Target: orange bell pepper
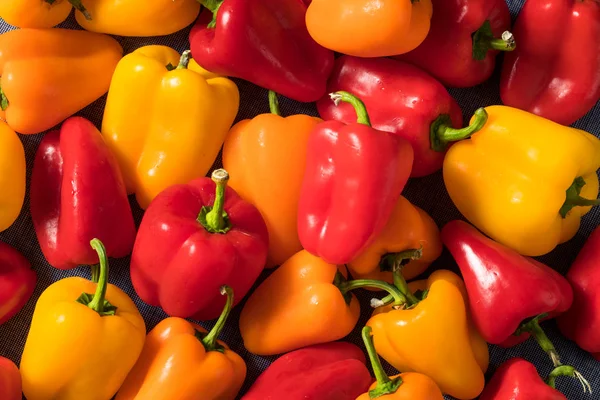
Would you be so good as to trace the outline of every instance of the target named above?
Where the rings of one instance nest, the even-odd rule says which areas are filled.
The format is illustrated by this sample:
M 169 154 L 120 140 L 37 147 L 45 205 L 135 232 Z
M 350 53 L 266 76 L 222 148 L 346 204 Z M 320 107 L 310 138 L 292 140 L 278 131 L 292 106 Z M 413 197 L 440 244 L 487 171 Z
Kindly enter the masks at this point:
M 21 28 L 51 28 L 65 21 L 74 7 L 81 12 L 84 18 L 90 19 L 91 17 L 83 5 L 81 0 L 2 0 L 0 3 L 0 17 L 9 24 Z
M 272 90 L 269 94 L 271 114 L 262 114 L 251 120 L 240 121 L 229 132 L 223 148 L 223 167 L 231 173 L 230 186 L 243 198 L 257 207 L 265 220 L 269 233 L 269 251 L 268 266 L 278 266 L 302 249 L 297 230 L 297 221 L 298 205 L 306 161 L 307 143 L 311 130 L 322 120 L 306 115 L 295 115 L 285 118 L 280 116 L 276 95 Z
M 18 29 L 0 35 L 0 107 L 5 113 L 4 119 L 13 130 L 23 134 L 35 134 L 48 130 L 99 98 L 107 92 L 111 81 L 112 75 L 123 53 L 123 49 L 116 40 L 108 36 L 79 30 L 57 29 Z
M 424 272 L 430 264 L 440 256 L 442 251 L 442 244 L 439 229 L 433 219 L 424 211 L 411 203 L 401 195 L 389 220 L 384 229 L 364 251 L 354 260 L 346 265 L 354 278 L 384 280 L 392 284 L 393 280 L 392 265 L 397 264 L 403 264 L 402 273 L 405 279 L 410 280 Z
M 246 377 L 247 368 L 244 360 L 224 343 L 217 339 L 224 326 L 233 304 L 233 290 L 227 286 L 223 286 L 220 292 L 228 297 L 222 314 L 210 332 L 198 325 L 188 322 L 182 318 L 170 317 L 162 321 L 148 334 L 142 353 L 117 394 L 116 400 L 234 400 L 238 393 Z

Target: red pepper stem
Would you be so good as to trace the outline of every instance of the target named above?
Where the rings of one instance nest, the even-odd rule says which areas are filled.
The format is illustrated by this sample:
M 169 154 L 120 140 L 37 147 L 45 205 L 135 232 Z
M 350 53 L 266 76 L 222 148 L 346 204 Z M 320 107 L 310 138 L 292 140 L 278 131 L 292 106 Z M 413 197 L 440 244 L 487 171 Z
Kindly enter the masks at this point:
M 366 287 L 370 287 L 377 288 L 383 290 L 387 292 L 393 297 L 395 305 L 405 304 L 407 301 L 404 295 L 395 287 L 386 282 L 377 280 L 363 279 L 356 280 L 346 281 L 337 286 L 342 293 L 344 295 L 351 291 L 355 289 Z
M 516 47 L 516 43 L 513 35 L 510 31 L 506 31 L 502 33 L 501 38 L 494 38 L 489 41 L 489 44 L 492 49 L 500 51 L 513 51 Z
M 216 23 L 218 11 L 223 2 L 223 0 L 198 0 L 202 5 L 210 11 L 211 11 L 213 15 L 213 19 L 212 20 L 207 26 L 209 28 L 214 28 L 216 25 Z
M 206 336 L 201 340 L 207 352 L 216 350 L 218 347 L 218 342 L 217 344 L 218 337 L 223 329 L 230 313 L 233 305 L 234 296 L 233 289 L 227 285 L 223 285 L 220 290 L 220 294 L 228 296 L 222 313 L 216 323 Z
M 9 104 L 9 101 L 1 87 L 1 82 L 0 85 L 0 108 L 3 112 L 4 111 L 8 108 Z
M 370 119 L 367 112 L 365 104 L 357 97 L 347 92 L 343 91 L 338 91 L 329 95 L 332 100 L 336 106 L 339 105 L 340 101 L 348 103 L 352 105 L 356 111 L 358 123 L 366 125 L 370 127 L 371 125 Z
M 376 378 L 377 384 L 375 388 L 369 391 L 369 395 L 370 399 L 375 399 L 382 396 L 396 393 L 403 382 L 400 377 L 390 379 L 384 371 L 379 357 L 376 351 L 371 333 L 373 329 L 369 326 L 365 326 L 362 330 L 362 338 L 366 348 L 374 374 Z
M 574 367 L 566 365 L 562 365 L 557 367 L 552 371 L 547 379 L 547 384 L 551 387 L 555 389 L 556 387 L 555 382 L 557 377 L 564 376 L 573 377 L 579 380 L 583 388 L 584 393 L 592 393 L 592 388 L 590 384 Z
M 102 242 L 97 239 L 93 239 L 90 243 L 92 247 L 97 251 L 99 258 L 99 272 L 98 281 L 93 299 L 87 306 L 100 314 L 104 313 L 105 300 L 108 283 L 108 274 L 109 270 L 106 250 Z
M 277 93 L 273 91 L 269 90 L 268 94 L 269 100 L 270 112 L 275 115 L 279 116 L 281 115 L 279 106 L 279 102 L 277 97 Z
M 451 126 L 452 122 L 449 115 L 445 114 L 438 117 L 430 126 L 430 143 L 432 150 L 442 152 L 446 150 L 449 143 L 466 139 L 483 128 L 488 120 L 488 114 L 484 108 L 478 108 L 475 112 L 469 126 L 459 129 L 454 128 Z
M 528 322 L 524 324 L 519 328 L 518 333 L 526 332 L 530 333 L 543 350 L 549 355 L 555 367 L 561 366 L 560 358 L 558 353 L 556 349 L 539 324 L 539 319 L 547 314 L 541 314 L 543 315 L 534 318 Z
M 229 179 L 229 175 L 227 171 L 223 169 L 218 169 L 212 172 L 212 179 L 216 186 L 216 193 L 214 203 L 212 207 L 205 206 L 201 210 L 197 218 L 197 221 L 202 224 L 207 231 L 211 233 L 219 233 L 223 234 L 228 232 L 231 228 L 231 224 L 228 216 L 224 209 L 226 187 Z
M 182 54 L 178 65 L 176 68 L 177 70 L 182 69 L 187 69 L 191 58 L 191 51 L 189 50 L 185 50 Z

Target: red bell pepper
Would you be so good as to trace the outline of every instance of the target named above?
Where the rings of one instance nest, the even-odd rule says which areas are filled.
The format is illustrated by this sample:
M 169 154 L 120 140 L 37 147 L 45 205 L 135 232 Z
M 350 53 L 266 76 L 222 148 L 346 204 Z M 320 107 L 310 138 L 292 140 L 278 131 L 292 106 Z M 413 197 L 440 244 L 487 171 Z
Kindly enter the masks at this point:
M 325 344 L 314 345 L 288 353 L 273 362 L 266 371 L 262 373 L 241 400 L 264 400 L 271 399 L 302 400 L 306 399 L 317 400 L 355 400 L 359 395 L 368 390 L 372 380 L 370 373 L 365 364 L 365 357 L 360 348 L 353 344 L 344 342 L 333 342 Z
M 22 386 L 20 372 L 16 365 L 10 360 L 0 356 L 0 398 L 3 400 L 22 400 Z
M 136 229 L 122 176 L 116 159 L 107 146 L 100 132 L 92 123 L 82 117 L 72 117 L 65 121 L 59 131 L 54 131 L 45 135 L 36 153 L 31 180 L 31 213 L 38 240 L 43 253 L 50 265 L 60 269 L 70 269 L 82 264 L 90 265 L 99 263 L 97 252 L 88 244 L 95 237 L 104 242 L 109 257 L 120 258 L 131 253 L 136 234 Z
M 568 272 L 566 276 L 573 289 L 574 295 L 573 304 L 569 310 L 558 318 L 558 325 L 561 332 L 568 338 L 576 342 L 578 346 L 587 351 L 597 358 L 600 358 L 600 238 L 600 225 L 595 230 L 589 238 Z
M 539 376 L 535 366 L 529 362 L 521 358 L 512 358 L 504 363 L 498 368 L 480 396 L 478 400 L 567 400 L 567 398 L 555 388 L 555 379 L 560 376 L 569 376 L 579 378 L 584 387 L 584 391 L 591 391 L 589 384 L 580 374 L 571 367 L 567 366 L 559 366 L 552 371 L 546 384 Z
M 20 311 L 28 301 L 34 291 L 37 279 L 37 275 L 31 268 L 29 261 L 20 253 L 15 249 L 6 243 L 0 242 L 0 325 L 7 321 Z
M 482 127 L 487 119 L 487 114 L 479 112 L 470 127 L 462 129 L 454 129 L 462 126 L 463 118 L 460 108 L 441 83 L 422 70 L 407 63 L 385 58 L 374 58 L 366 59 L 349 56 L 342 56 L 336 60 L 333 72 L 328 83 L 328 92 L 344 91 L 351 92 L 362 100 L 367 108 L 372 126 L 376 129 L 397 134 L 410 142 L 414 151 L 414 162 L 411 177 L 421 177 L 434 173 L 442 167 L 447 143 L 454 140 L 460 140 L 468 137 Z M 341 104 L 336 107 L 326 95 L 317 102 L 318 112 L 324 120 L 334 119 L 348 124 L 356 120 L 356 113 L 350 104 Z
M 199 178 L 185 185 L 175 185 L 161 192 L 149 206 L 141 223 L 132 256 L 130 271 L 133 285 L 140 298 L 148 304 L 161 307 L 171 316 L 186 318 L 191 317 L 197 320 L 210 320 L 216 318 L 222 313 L 226 299 L 220 295 L 220 287 L 226 284 L 236 293 L 234 307 L 247 293 L 265 267 L 268 247 L 268 233 L 266 225 L 257 208 L 241 199 L 237 193 L 227 185 L 229 176 L 224 169 L 213 171 L 212 178 Z
M 331 264 L 344 264 L 353 260 L 385 226 L 410 175 L 413 161 L 413 151 L 409 142 L 397 135 L 371 128 L 368 115 L 363 103 L 356 97 L 346 92 L 337 92 L 331 95 L 335 102 L 343 101 L 352 103 L 358 116 L 358 122 L 347 125 L 337 121 L 328 121 L 318 124 L 309 136 L 305 173 L 300 193 L 298 217 L 298 232 L 301 243 L 307 251 Z
M 448 87 L 471 87 L 486 81 L 492 74 L 495 67 L 495 59 L 499 51 L 511 51 L 516 47 L 513 35 L 507 31 L 510 27 L 511 22 L 509 9 L 505 0 L 470 0 L 466 2 L 462 0 L 432 0 L 434 12 L 429 33 L 424 42 L 413 51 L 394 57 L 401 60 L 407 61 L 424 69 Z
M 504 104 L 531 112 L 564 125 L 569 125 L 585 115 L 600 99 L 600 17 L 600 3 L 596 0 L 527 0 L 521 10 L 514 27 L 514 33 L 520 43 L 515 52 L 506 55 L 503 64 L 500 88 L 501 97 Z
M 307 7 L 301 0 L 200 0 L 207 9 L 201 15 L 190 34 L 191 51 L 194 58 L 201 66 L 212 72 L 232 77 L 241 78 L 295 100 L 303 102 L 313 102 L 325 94 L 326 82 L 334 63 L 334 53 L 316 43 L 309 34 L 306 27 L 305 18 Z

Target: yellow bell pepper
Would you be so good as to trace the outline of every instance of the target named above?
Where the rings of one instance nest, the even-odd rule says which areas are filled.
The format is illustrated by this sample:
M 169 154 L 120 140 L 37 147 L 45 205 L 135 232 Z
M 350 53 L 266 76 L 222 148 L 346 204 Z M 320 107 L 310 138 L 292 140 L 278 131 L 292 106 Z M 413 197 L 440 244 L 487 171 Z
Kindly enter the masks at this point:
M 527 256 L 539 256 L 548 253 L 558 245 L 571 239 L 579 229 L 581 217 L 590 210 L 590 206 L 598 204 L 598 179 L 596 172 L 600 167 L 600 140 L 585 131 L 561 125 L 524 111 L 504 106 L 492 106 L 486 108 L 488 119 L 484 127 L 468 139 L 452 145 L 445 158 L 443 170 L 444 181 L 449 194 L 459 211 L 474 225 L 493 239 Z
M 114 396 L 138 358 L 144 345 L 146 329 L 144 321 L 132 300 L 116 286 L 108 284 L 108 269 L 106 252 L 102 243 L 95 238 L 90 244 L 98 253 L 101 266 L 93 268 L 93 282 L 80 277 L 69 277 L 56 282 L 46 289 L 37 302 L 21 361 L 20 370 L 23 383 L 23 392 L 28 400 L 109 400 Z
M 229 79 L 217 76 L 199 68 L 196 63 L 191 63 L 188 69 L 189 52 L 185 52 L 181 59 L 175 50 L 164 46 L 145 46 L 124 57 L 117 66 L 109 91 L 101 130 L 108 145 L 116 156 L 129 194 L 134 193 L 140 206 L 145 209 L 156 195 L 166 188 L 175 184 L 184 184 L 207 173 L 218 155 L 229 129 L 234 121 L 239 107 L 239 93 L 236 85 Z
M 0 120 L 0 190 L 3 194 L 0 198 L 0 231 L 4 231 L 13 224 L 21 211 L 25 195 L 26 169 L 26 163 L 24 149 L 22 144 L 16 133 L 4 122 Z

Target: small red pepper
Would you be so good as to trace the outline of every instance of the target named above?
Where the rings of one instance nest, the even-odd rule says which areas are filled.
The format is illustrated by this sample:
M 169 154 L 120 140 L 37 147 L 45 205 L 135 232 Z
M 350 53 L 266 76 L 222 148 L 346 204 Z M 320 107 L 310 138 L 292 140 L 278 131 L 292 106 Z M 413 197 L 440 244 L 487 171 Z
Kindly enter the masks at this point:
M 37 277 L 36 273 L 31 268 L 29 261 L 19 252 L 14 248 L 4 242 L 0 242 L 0 325 L 7 321 L 20 311 L 24 306 L 32 295 L 36 285 Z
M 197 320 L 211 320 L 220 316 L 227 300 L 219 294 L 221 286 L 228 284 L 236 294 L 234 307 L 247 293 L 265 267 L 268 247 L 268 233 L 266 225 L 258 209 L 240 198 L 234 190 L 226 185 L 230 175 L 225 170 L 219 169 L 212 172 L 212 178 L 199 178 L 185 185 L 175 185 L 161 192 L 148 207 L 141 223 L 132 256 L 130 270 L 133 285 L 140 298 L 148 304 L 162 307 L 168 315 L 183 318 L 191 317 Z
M 309 34 L 305 22 L 307 5 L 299 0 L 199 0 L 207 9 L 201 15 L 190 34 L 190 41 L 193 58 L 204 68 L 214 73 L 243 79 L 292 99 L 303 102 L 314 102 L 325 94 L 326 82 L 334 63 L 334 53 L 316 43 Z
M 0 356 L 0 398 L 3 400 L 22 400 L 22 386 L 20 373 L 18 367 L 10 360 Z
M 600 99 L 600 17 L 600 3 L 596 0 L 527 0 L 520 12 L 514 27 L 514 34 L 519 42 L 518 48 L 512 53 L 506 55 L 503 64 L 500 86 L 500 94 L 504 104 L 525 110 L 564 125 L 569 125 L 585 115 Z
M 354 400 L 361 394 L 367 390 L 372 381 L 371 375 L 365 364 L 365 357 L 361 349 L 354 344 L 343 342 L 332 342 L 307 347 L 285 354 L 270 365 L 268 369 L 260 375 L 253 385 L 241 400 L 264 400 L 271 399 L 302 400 L 306 399 L 315 400 Z
M 308 151 L 305 173 L 300 195 L 298 217 L 298 227 L 299 237 L 304 249 L 331 264 L 344 264 L 354 260 L 373 238 L 383 230 L 410 175 L 413 161 L 413 151 L 409 142 L 397 135 L 372 129 L 364 104 L 358 98 L 346 92 L 336 92 L 330 96 L 337 103 L 342 101 L 351 103 L 356 110 L 358 121 L 349 125 L 336 121 L 328 121 L 318 124 L 311 133 L 308 143 Z
M 424 69 L 448 87 L 471 87 L 486 81 L 492 74 L 495 67 L 495 59 L 499 51 L 512 51 L 515 47 L 514 37 L 508 30 L 511 24 L 510 14 L 507 4 L 504 0 L 470 0 L 466 2 L 462 0 L 432 0 L 434 12 L 429 33 L 424 42 L 413 51 L 394 57 L 401 60 L 407 61 Z
M 467 138 L 482 127 L 487 120 L 487 113 L 478 113 L 470 126 L 462 129 L 463 117 L 459 106 L 442 85 L 427 73 L 410 64 L 386 58 L 373 58 L 367 59 L 349 56 L 342 56 L 336 60 L 333 72 L 328 83 L 328 92 L 345 91 L 352 93 L 361 99 L 367 108 L 372 126 L 376 129 L 397 134 L 411 143 L 414 151 L 414 160 L 411 177 L 422 177 L 433 173 L 442 168 L 447 143 Z M 317 101 L 318 112 L 325 121 L 333 119 L 349 124 L 356 120 L 356 113 L 350 104 L 341 104 L 337 106 L 331 102 L 328 95 Z
M 92 239 L 97 238 L 103 242 L 110 257 L 119 258 L 131 253 L 136 234 L 136 229 L 122 176 L 116 159 L 107 146 L 100 132 L 90 121 L 80 117 L 72 117 L 65 121 L 59 131 L 54 131 L 45 135 L 36 153 L 31 180 L 31 213 L 38 240 L 43 253 L 50 265 L 60 269 L 70 269 L 82 264 L 90 265 L 99 263 L 97 252 L 88 245 Z

